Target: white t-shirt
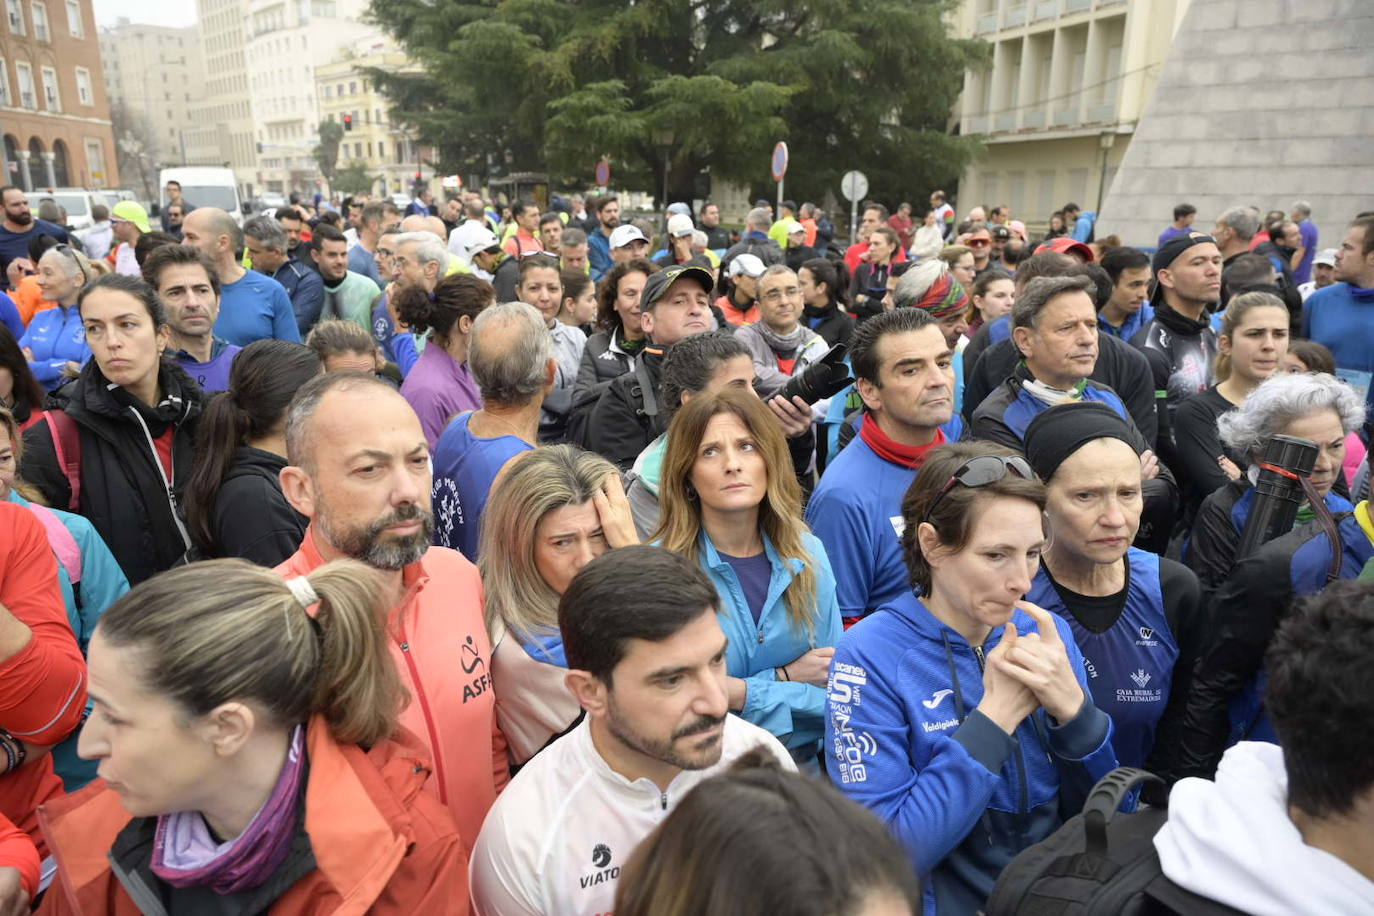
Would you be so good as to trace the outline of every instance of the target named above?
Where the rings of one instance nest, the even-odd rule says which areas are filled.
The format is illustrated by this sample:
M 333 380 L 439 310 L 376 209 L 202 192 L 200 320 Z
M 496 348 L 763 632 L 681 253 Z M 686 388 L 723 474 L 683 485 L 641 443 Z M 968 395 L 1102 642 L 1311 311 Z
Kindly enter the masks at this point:
M 638 845 L 693 787 L 760 744 L 767 748 L 787 771 L 796 771 L 792 758 L 772 734 L 731 714 L 727 716 L 723 728 L 721 760 L 710 769 L 680 772 L 664 793 L 648 778 L 630 782 L 609 768 L 592 743 L 589 719 L 536 755 L 513 779 L 488 814 L 470 859 L 470 885 L 477 916 L 569 916 L 611 913 L 620 869 Z

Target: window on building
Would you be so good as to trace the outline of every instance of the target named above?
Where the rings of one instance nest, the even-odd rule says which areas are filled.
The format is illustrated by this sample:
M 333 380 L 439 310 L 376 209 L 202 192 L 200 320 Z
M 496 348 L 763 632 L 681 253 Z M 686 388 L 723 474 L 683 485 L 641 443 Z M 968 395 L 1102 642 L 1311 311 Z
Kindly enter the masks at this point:
M 0 58 L 0 105 L 9 106 L 13 105 L 13 99 L 11 94 L 7 67 L 3 58 Z
M 9 27 L 12 33 L 18 35 L 26 35 L 22 7 L 20 0 L 6 0 L 6 5 Z
M 323 90 L 323 97 L 326 99 L 330 99 L 332 96 L 332 92 L 331 87 L 326 85 Z
M 362 144 L 360 141 L 354 143 L 354 152 L 355 158 L 362 159 Z
M 80 104 L 86 106 L 93 105 L 93 93 L 91 80 L 89 71 L 85 68 L 77 67 L 75 69 L 78 98 Z
M 80 0 L 65 0 L 66 11 L 69 34 L 78 39 L 84 38 L 84 22 Z
M 57 72 L 53 67 L 41 67 L 41 77 L 44 95 L 45 106 L 48 111 L 61 112 L 61 106 Z
M 349 85 L 350 89 L 349 95 L 356 95 L 358 91 L 357 81 L 350 81 Z
M 41 41 L 47 42 L 51 40 L 49 25 L 45 4 L 41 2 L 32 2 L 31 7 L 35 38 Z
M 20 103 L 22 107 L 30 109 L 37 109 L 37 101 L 31 63 L 23 62 L 16 62 L 16 69 Z
M 103 145 L 99 139 L 87 138 L 84 144 L 88 169 L 92 179 L 101 182 L 105 181 L 105 157 Z
M 384 159 L 386 154 L 385 153 L 385 141 L 377 141 L 377 155 L 379 159 Z

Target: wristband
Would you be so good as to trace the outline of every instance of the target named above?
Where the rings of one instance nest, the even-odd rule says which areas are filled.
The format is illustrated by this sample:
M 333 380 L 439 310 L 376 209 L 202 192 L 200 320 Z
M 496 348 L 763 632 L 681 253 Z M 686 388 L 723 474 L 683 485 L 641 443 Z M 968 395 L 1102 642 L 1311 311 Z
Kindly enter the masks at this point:
M 775 670 L 781 674 L 784 681 L 792 681 L 787 671 L 785 666 L 780 666 Z

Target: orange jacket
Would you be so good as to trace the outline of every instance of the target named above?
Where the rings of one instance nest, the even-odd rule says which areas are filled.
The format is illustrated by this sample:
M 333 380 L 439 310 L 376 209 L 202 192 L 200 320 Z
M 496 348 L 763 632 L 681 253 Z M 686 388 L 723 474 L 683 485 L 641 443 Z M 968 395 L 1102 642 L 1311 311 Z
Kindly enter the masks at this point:
M 451 812 L 469 849 L 474 845 L 486 814 L 510 776 L 505 741 L 496 723 L 490 671 L 491 649 L 484 621 L 482 584 L 476 567 L 455 550 L 432 546 L 420 561 L 403 570 L 404 597 L 399 608 L 390 613 L 392 654 L 411 700 L 401 717 L 401 724 L 425 741 L 434 762 L 435 778 L 428 783 Z M 312 524 L 296 554 L 275 569 L 287 579 L 303 575 L 325 563 L 317 547 Z
M 317 867 L 278 898 L 268 912 L 293 916 L 361 914 L 468 914 L 469 908 L 466 847 L 445 808 L 421 788 L 430 775 L 429 764 L 421 742 L 402 728 L 394 738 L 374 746 L 370 752 L 336 743 L 323 720 L 316 716 L 307 727 L 308 774 L 305 825 Z M 45 804 L 38 813 L 58 866 L 58 878 L 44 899 L 40 913 L 135 916 L 140 912 L 112 870 L 107 854 L 131 817 L 101 779 L 78 791 Z
M 31 638 L 17 653 L 0 662 L 0 726 L 31 745 L 50 746 L 62 741 L 80 724 L 86 701 L 86 666 L 68 620 L 59 586 L 56 562 L 43 527 L 34 515 L 17 504 L 0 502 L 0 604 L 31 630 Z M 39 804 L 62 791 L 62 781 L 54 774 L 51 757 L 45 754 L 14 771 L 0 776 L 0 813 L 28 833 L 42 853 L 43 847 L 35 812 Z
M 18 309 L 21 319 L 26 326 L 30 323 L 33 317 L 37 313 L 56 306 L 55 302 L 44 299 L 38 283 L 37 275 L 27 275 L 21 281 L 19 285 L 12 294 L 12 298 Z

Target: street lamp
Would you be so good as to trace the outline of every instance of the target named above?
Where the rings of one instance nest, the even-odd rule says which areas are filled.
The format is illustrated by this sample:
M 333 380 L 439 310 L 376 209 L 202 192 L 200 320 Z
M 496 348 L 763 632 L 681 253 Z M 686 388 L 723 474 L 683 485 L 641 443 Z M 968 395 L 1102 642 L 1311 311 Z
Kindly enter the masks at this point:
M 663 192 L 661 200 L 661 208 L 666 207 L 668 203 L 669 175 L 672 148 L 674 137 L 673 131 L 669 128 L 659 128 L 654 131 L 652 139 L 663 155 Z

